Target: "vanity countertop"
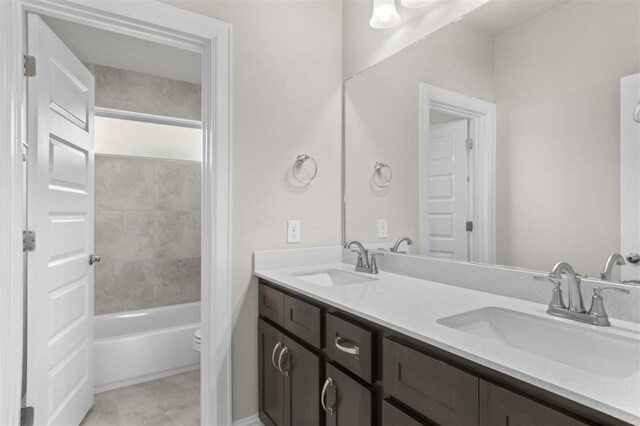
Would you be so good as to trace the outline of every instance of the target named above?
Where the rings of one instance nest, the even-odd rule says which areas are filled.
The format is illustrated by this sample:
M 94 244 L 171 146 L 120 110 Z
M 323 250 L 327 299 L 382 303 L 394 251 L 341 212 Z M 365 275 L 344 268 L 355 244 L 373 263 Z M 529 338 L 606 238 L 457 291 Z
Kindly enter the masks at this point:
M 439 319 L 488 307 L 497 307 L 539 317 L 545 320 L 563 322 L 579 328 L 586 332 L 620 336 L 640 345 L 640 324 L 615 319 L 611 319 L 612 327 L 598 327 L 546 315 L 547 305 L 381 271 L 378 275 L 360 273 L 364 278 L 376 280 L 334 287 L 323 287 L 295 277 L 300 274 L 329 269 L 338 269 L 353 273 L 353 265 L 339 263 L 322 265 L 302 266 L 282 269 L 256 270 L 255 275 L 295 292 L 309 297 L 472 361 L 633 424 L 640 424 L 640 371 L 628 377 L 607 377 L 573 366 L 553 361 L 506 345 L 497 340 L 477 337 L 438 323 Z

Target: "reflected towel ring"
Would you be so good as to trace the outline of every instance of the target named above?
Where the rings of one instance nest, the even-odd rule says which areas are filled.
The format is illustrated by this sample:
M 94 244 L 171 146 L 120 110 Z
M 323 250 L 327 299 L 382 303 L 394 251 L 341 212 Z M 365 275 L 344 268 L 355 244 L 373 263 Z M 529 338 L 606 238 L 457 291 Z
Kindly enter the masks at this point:
M 304 154 L 299 154 L 296 159 L 293 165 L 292 169 L 292 173 L 295 179 L 299 182 L 306 185 L 312 181 L 316 176 L 318 170 L 316 161 L 308 155 Z M 308 180 L 302 179 L 297 175 L 297 170 L 302 167 L 303 163 L 308 160 L 309 160 L 313 163 L 314 169 L 312 176 Z
M 374 170 L 372 178 L 374 185 L 379 188 L 383 188 L 388 187 L 392 179 L 392 170 L 390 166 L 385 163 L 377 162 L 373 165 Z M 376 181 L 376 175 L 382 176 L 382 170 L 386 167 L 389 171 L 389 175 L 385 183 L 380 184 Z
M 640 123 L 640 103 L 639 101 L 634 111 L 633 116 L 634 121 Z

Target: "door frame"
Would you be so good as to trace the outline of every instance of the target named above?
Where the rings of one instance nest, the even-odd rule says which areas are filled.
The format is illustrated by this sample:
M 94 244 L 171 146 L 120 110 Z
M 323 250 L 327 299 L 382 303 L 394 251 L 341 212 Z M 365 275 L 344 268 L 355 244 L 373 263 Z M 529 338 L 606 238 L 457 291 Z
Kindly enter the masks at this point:
M 28 11 L 188 50 L 202 54 L 202 125 L 203 131 L 201 256 L 202 306 L 201 318 L 203 338 L 201 353 L 201 424 L 227 425 L 232 422 L 231 365 L 231 340 L 232 328 L 230 286 L 231 261 L 230 256 L 231 113 L 231 24 L 151 0 L 119 1 L 89 0 L 6 0 L 0 2 L 0 78 L 0 198 L 7 207 L 0 210 L 0 374 L 3 384 L 0 394 L 0 424 L 20 424 L 23 313 L 22 306 L 23 290 L 22 253 L 22 141 L 25 136 L 25 82 L 22 73 L 22 56 L 26 50 L 25 18 Z
M 419 88 L 419 165 L 420 247 L 426 247 L 429 229 L 425 225 L 428 208 L 428 198 L 425 191 L 428 174 L 426 168 L 421 166 L 427 162 L 430 121 L 430 111 L 433 110 L 469 120 L 470 124 L 470 136 L 473 141 L 473 148 L 470 152 L 469 163 L 471 181 L 470 209 L 474 224 L 474 229 L 470 236 L 471 262 L 495 264 L 495 179 L 496 125 L 496 104 L 421 82 Z

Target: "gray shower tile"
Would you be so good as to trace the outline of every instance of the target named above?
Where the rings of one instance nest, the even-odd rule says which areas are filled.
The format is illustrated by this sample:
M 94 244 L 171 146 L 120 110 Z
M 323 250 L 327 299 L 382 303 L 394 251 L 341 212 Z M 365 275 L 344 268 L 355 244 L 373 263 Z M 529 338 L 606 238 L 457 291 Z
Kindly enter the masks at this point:
M 115 262 L 107 260 L 96 264 L 94 285 L 95 289 L 95 315 L 148 308 L 153 306 L 153 294 L 156 277 L 153 267 L 150 266 L 148 261 L 137 261 Z
M 172 259 L 182 259 L 200 257 L 201 232 L 200 217 L 200 211 L 165 211 L 165 212 L 155 212 L 156 221 L 157 245 L 157 255 L 159 258 Z
M 156 260 L 153 302 L 154 306 L 163 306 L 200 301 L 201 279 L 200 262 L 200 258 L 194 258 L 190 259 L 178 259 Z
M 95 251 L 106 261 L 153 259 L 156 255 L 155 220 L 152 212 L 144 211 L 97 211 L 95 217 Z
M 148 210 L 155 209 L 157 202 L 155 167 L 154 161 L 142 159 L 115 157 L 97 155 L 95 170 L 95 190 L 96 210 Z
M 158 162 L 156 171 L 157 175 L 158 189 L 158 210 L 191 211 L 195 211 L 200 209 L 200 188 L 201 184 L 200 179 L 200 163 L 180 162 Z

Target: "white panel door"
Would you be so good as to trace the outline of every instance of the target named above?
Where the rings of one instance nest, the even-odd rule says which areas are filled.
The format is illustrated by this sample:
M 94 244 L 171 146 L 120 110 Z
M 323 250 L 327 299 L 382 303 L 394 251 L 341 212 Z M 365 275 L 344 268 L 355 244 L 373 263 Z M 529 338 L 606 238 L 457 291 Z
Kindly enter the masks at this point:
M 621 160 L 621 254 L 626 257 L 630 253 L 640 253 L 640 123 L 634 120 L 634 113 L 640 105 L 640 74 L 635 74 L 621 79 L 621 144 L 620 148 Z M 622 269 L 622 280 L 640 280 L 640 264 L 632 264 L 628 262 Z
M 94 77 L 36 14 L 28 17 L 28 51 L 37 61 L 37 76 L 28 78 L 29 206 L 29 226 L 36 234 L 36 249 L 28 254 L 27 377 L 27 404 L 34 406 L 36 425 L 78 425 L 93 403 L 93 269 L 88 263 L 94 241 L 94 161 L 93 132 L 94 106 Z
M 423 224 L 428 230 L 426 253 L 432 256 L 462 260 L 469 260 L 469 253 L 468 234 L 466 230 L 466 225 L 469 210 L 468 157 L 466 146 L 468 131 L 468 124 L 466 120 L 460 120 L 431 126 L 427 150 L 427 183 L 422 186 L 427 192 L 428 213 L 424 216 L 427 223 Z

